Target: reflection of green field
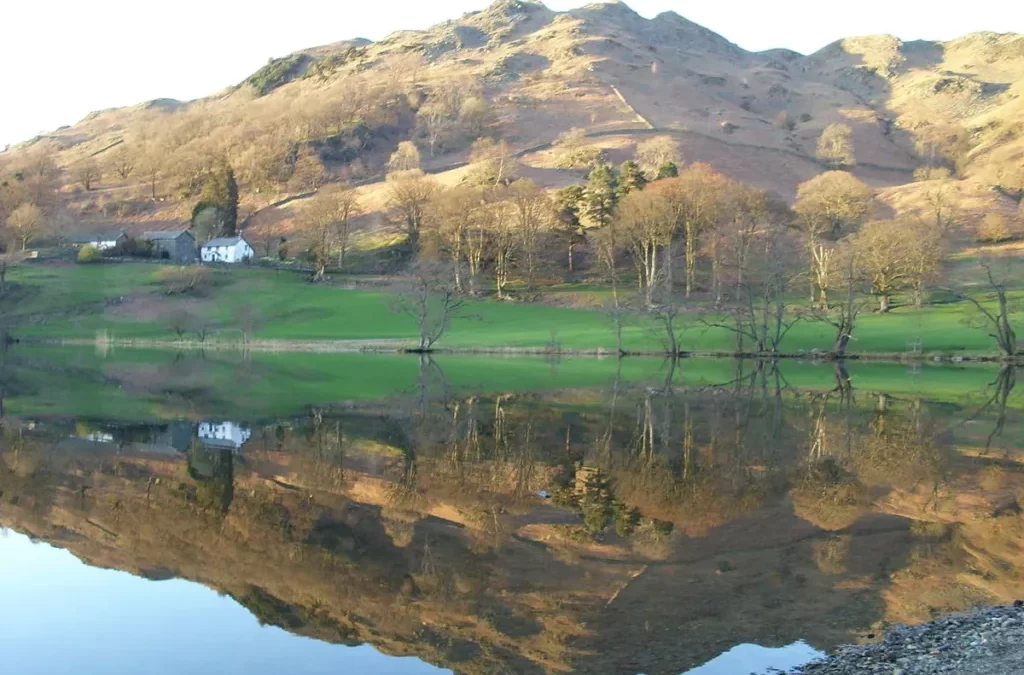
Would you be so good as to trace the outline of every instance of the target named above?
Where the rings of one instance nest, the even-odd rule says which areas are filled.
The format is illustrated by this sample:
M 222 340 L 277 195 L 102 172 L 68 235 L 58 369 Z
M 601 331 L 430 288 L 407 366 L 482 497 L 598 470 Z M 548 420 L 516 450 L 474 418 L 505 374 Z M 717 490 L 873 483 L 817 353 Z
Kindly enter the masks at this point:
M 16 325 L 16 333 L 28 337 L 92 337 L 102 330 L 117 338 L 173 339 L 171 331 L 156 317 L 186 300 L 165 297 L 151 279 L 157 266 L 140 264 L 110 264 L 102 265 L 23 265 L 10 274 L 18 287 L 2 308 L 5 317 Z M 228 337 L 234 337 L 229 309 L 244 303 L 254 307 L 265 321 L 255 335 L 262 339 L 349 340 L 407 339 L 416 336 L 413 320 L 390 310 L 387 293 L 307 284 L 300 274 L 243 268 L 215 273 L 216 284 L 202 305 Z M 449 348 L 544 347 L 553 341 L 565 349 L 613 349 L 615 342 L 608 319 L 599 311 L 491 301 L 468 302 L 463 317 L 457 318 L 439 346 Z M 900 308 L 887 315 L 864 314 L 850 349 L 855 352 L 900 354 L 906 352 L 909 344 L 920 342 L 927 353 L 995 353 L 993 342 L 984 331 L 965 325 L 964 319 L 971 314 L 963 303 L 955 303 L 918 310 Z M 732 351 L 735 346 L 733 335 L 723 329 L 703 329 L 694 318 L 682 317 L 683 349 Z M 831 332 L 822 324 L 798 324 L 783 345 L 788 352 L 831 348 Z M 625 329 L 625 344 L 630 349 L 659 350 L 661 341 L 650 322 L 638 319 Z M 105 309 L 105 303 L 122 297 L 135 301 Z M 598 288 L 579 286 L 581 294 L 602 294 Z
M 7 354 L 3 371 L 9 412 L 21 415 L 44 414 L 132 419 L 221 415 L 251 418 L 300 414 L 311 407 L 348 401 L 375 400 L 415 393 L 420 376 L 419 358 L 409 355 L 371 354 L 256 353 L 246 358 L 229 353 L 175 355 L 164 351 L 123 349 L 103 357 L 88 349 L 16 348 Z M 583 389 L 612 389 L 618 364 L 612 359 L 565 358 L 555 363 L 532 357 L 503 358 L 478 355 L 445 355 L 437 358 L 428 380 L 433 392 L 438 394 L 442 379 L 451 392 L 488 394 Z M 994 366 L 971 364 L 962 367 L 923 365 L 913 370 L 906 365 L 854 362 L 847 367 L 857 394 L 886 393 L 896 396 L 973 405 L 986 399 L 986 389 L 998 372 Z M 740 373 L 736 360 L 689 359 L 678 362 L 673 381 L 677 387 L 707 387 L 731 383 Z M 793 390 L 827 391 L 835 387 L 834 365 L 786 361 L 781 364 L 782 384 Z M 659 359 L 629 358 L 619 365 L 621 382 L 663 387 L 668 365 Z M 752 365 L 745 363 L 743 383 L 749 384 Z M 1012 406 L 1024 405 L 1020 392 L 1011 398 Z M 770 394 L 774 380 L 766 382 Z

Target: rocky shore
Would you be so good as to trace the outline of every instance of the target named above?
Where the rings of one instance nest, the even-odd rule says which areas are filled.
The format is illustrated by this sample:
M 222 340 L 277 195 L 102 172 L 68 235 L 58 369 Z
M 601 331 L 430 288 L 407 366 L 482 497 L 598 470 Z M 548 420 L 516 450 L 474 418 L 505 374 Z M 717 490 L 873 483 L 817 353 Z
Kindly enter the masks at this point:
M 879 643 L 841 648 L 834 655 L 791 671 L 792 675 L 929 675 L 944 674 L 969 675 L 1001 675 L 1024 674 L 1024 602 L 1018 600 L 1013 606 L 991 608 L 968 614 L 954 615 L 922 625 L 894 627 Z

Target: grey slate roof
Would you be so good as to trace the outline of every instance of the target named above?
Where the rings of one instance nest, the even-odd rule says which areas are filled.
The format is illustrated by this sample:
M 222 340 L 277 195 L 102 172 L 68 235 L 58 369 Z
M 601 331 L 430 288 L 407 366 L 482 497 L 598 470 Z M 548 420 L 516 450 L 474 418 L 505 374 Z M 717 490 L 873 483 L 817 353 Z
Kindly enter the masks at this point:
M 181 229 L 177 230 L 153 231 L 143 233 L 142 238 L 154 241 L 161 240 L 174 240 L 185 234 L 192 234 L 186 229 Z
M 67 236 L 66 240 L 71 243 L 80 244 L 85 244 L 103 241 L 115 241 L 121 237 L 127 236 L 124 230 L 117 230 L 115 231 L 85 232 L 74 233 Z
M 233 237 L 225 237 L 212 239 L 203 244 L 203 248 L 226 246 L 228 247 L 236 245 L 240 241 L 244 241 L 243 237 L 239 236 Z

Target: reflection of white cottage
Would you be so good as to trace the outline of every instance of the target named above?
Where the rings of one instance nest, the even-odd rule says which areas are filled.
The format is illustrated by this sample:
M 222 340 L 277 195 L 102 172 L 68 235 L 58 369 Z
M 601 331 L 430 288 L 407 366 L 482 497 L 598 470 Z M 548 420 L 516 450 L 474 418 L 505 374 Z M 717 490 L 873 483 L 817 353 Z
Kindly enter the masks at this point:
M 252 434 L 251 429 L 230 421 L 215 422 L 211 421 L 205 421 L 199 424 L 197 435 L 206 446 L 239 450 L 250 438 Z

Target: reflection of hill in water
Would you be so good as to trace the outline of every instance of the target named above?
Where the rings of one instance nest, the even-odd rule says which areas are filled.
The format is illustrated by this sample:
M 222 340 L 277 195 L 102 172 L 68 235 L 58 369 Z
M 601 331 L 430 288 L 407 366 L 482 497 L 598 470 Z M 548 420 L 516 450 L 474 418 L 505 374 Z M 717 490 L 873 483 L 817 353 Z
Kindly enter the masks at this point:
M 52 423 L 18 428 L 15 419 L 4 422 L 0 484 L 0 523 L 70 550 L 90 563 L 156 578 L 182 576 L 230 594 L 266 623 L 331 642 L 370 643 L 386 653 L 415 656 L 466 673 L 565 671 L 679 673 L 743 641 L 778 646 L 804 638 L 820 649 L 853 640 L 886 622 L 927 620 L 932 614 L 1022 596 L 1019 549 L 1024 533 L 1017 497 L 1021 469 L 1012 450 L 983 450 L 994 416 L 963 424 L 967 414 L 914 401 L 778 397 L 750 391 L 693 395 L 649 389 L 595 396 L 420 398 L 258 424 L 242 454 L 194 444 L 180 453 L 85 451 L 56 440 L 67 435 Z M 552 491 L 554 504 L 535 496 L 538 490 Z M 1011 418 L 1001 438 L 1013 438 Z

